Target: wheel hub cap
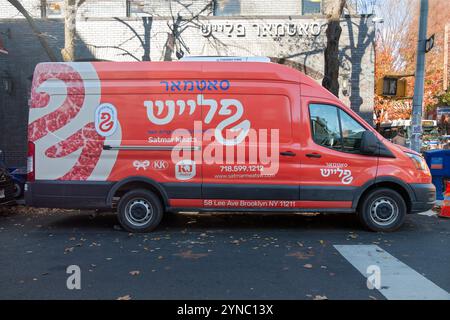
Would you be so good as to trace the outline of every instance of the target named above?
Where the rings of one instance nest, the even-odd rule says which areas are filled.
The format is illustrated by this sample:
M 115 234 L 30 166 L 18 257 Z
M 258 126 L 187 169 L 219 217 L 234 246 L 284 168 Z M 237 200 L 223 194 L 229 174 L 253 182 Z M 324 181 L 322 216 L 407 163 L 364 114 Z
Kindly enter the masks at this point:
M 398 215 L 398 210 L 397 206 L 395 202 L 388 198 L 379 198 L 372 203 L 370 211 L 371 215 L 371 219 L 378 225 L 388 225 L 392 223 L 396 219 Z
M 144 199 L 136 199 L 129 202 L 126 208 L 126 218 L 128 222 L 135 226 L 142 226 L 146 224 L 151 218 L 153 214 L 153 210 L 151 204 Z

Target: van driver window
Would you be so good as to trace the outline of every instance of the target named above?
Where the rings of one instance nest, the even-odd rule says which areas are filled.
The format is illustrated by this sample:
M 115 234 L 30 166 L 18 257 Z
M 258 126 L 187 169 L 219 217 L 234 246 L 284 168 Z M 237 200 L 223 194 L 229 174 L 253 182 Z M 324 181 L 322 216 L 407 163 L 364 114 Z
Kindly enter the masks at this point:
M 354 153 L 358 153 L 360 148 L 362 136 L 363 132 L 367 130 L 363 127 L 344 111 L 340 110 L 340 116 L 342 132 L 343 147 L 343 151 L 348 152 Z
M 366 129 L 344 111 L 339 108 L 330 105 L 312 104 L 309 106 L 312 135 L 314 142 L 322 146 L 341 151 L 352 153 L 359 153 L 360 146 L 363 133 Z
M 310 115 L 312 132 L 314 142 L 318 144 L 329 148 L 338 150 L 342 150 L 341 139 L 338 117 L 338 109 L 334 106 L 313 104 L 309 106 L 310 111 Z

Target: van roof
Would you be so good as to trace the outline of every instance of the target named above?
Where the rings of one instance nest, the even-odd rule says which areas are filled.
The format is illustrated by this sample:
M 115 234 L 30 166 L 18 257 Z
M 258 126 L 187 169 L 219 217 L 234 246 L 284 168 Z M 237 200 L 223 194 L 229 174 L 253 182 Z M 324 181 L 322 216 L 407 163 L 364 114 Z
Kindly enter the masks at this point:
M 204 61 L 200 62 L 194 61 L 179 61 L 175 62 L 98 62 L 94 63 L 96 69 L 101 72 L 103 78 L 124 79 L 131 77 L 135 78 L 152 79 L 182 79 L 197 78 L 209 79 L 250 80 L 269 80 L 295 82 L 300 82 L 301 74 L 297 71 L 291 68 L 277 64 L 258 62 L 214 62 Z
M 307 76 L 296 70 L 289 67 L 274 63 L 254 62 L 219 62 L 175 61 L 173 62 L 70 62 L 67 64 L 80 66 L 84 64 L 92 64 L 103 79 L 191 79 L 196 79 L 200 78 L 209 79 L 218 79 L 266 80 L 295 82 L 300 83 Z M 37 71 L 50 70 L 52 64 L 61 64 L 57 62 L 47 62 L 38 64 Z
M 338 101 L 338 99 L 314 80 L 301 72 L 290 67 L 276 63 L 256 62 L 239 62 L 177 61 L 169 62 L 166 61 L 162 62 L 69 62 L 68 65 L 77 65 L 79 69 L 84 65 L 92 64 L 102 79 L 107 80 L 120 80 L 159 79 L 163 80 L 180 79 L 217 79 L 240 80 L 255 80 L 278 81 L 303 84 L 314 89 L 316 93 L 320 92 L 320 95 Z M 52 69 L 52 65 L 58 66 L 61 63 L 55 62 L 39 63 L 34 73 L 47 72 Z M 90 79 L 88 72 L 83 75 L 85 80 Z M 97 75 L 92 73 L 92 79 L 96 79 Z

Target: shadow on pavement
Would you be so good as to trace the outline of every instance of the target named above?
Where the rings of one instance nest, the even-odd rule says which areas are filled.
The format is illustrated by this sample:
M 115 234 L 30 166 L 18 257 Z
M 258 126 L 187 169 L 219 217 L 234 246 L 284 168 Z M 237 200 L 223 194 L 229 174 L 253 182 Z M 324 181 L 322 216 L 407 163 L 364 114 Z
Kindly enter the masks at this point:
M 154 232 L 160 232 L 188 230 L 190 231 L 215 230 L 219 229 L 231 231 L 241 229 L 285 229 L 329 231 L 333 230 L 340 231 L 363 231 L 355 215 L 351 214 L 322 214 L 314 216 L 305 216 L 297 214 L 263 213 L 228 214 L 218 213 L 204 213 L 198 214 L 176 213 L 168 213 L 163 219 L 160 225 Z M 111 212 L 95 214 L 84 212 L 80 212 L 76 214 L 72 213 L 69 215 L 62 214 L 54 220 L 49 222 L 48 226 L 54 229 L 71 229 L 75 228 L 101 232 L 114 229 L 123 231 L 120 227 L 115 214 Z

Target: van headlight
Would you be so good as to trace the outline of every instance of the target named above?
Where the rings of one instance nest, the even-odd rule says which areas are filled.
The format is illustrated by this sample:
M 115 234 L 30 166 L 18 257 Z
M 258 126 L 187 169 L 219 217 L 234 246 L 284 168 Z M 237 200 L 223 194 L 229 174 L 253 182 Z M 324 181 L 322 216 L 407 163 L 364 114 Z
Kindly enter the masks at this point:
M 429 173 L 429 169 L 424 158 L 415 154 L 406 152 L 404 153 L 411 159 L 415 166 L 417 170 L 421 170 Z

